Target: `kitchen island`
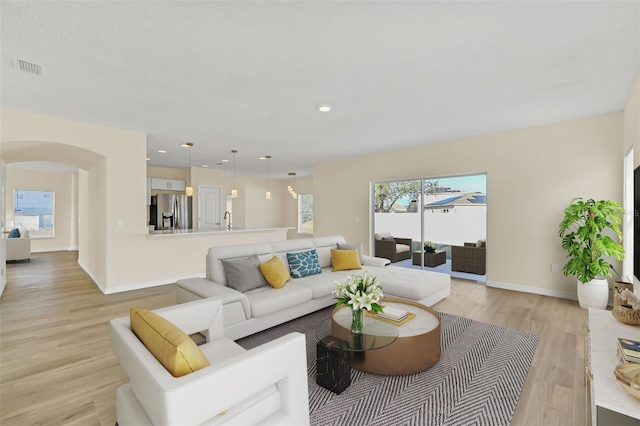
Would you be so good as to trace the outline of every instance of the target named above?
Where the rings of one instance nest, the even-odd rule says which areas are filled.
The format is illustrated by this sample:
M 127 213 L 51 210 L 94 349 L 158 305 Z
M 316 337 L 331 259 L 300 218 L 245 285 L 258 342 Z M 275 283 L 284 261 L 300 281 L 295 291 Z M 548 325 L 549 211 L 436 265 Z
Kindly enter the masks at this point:
M 92 277 L 100 289 L 106 294 L 174 283 L 180 279 L 200 277 L 205 277 L 206 271 L 206 254 L 211 247 L 287 240 L 287 232 L 295 227 L 247 228 L 233 228 L 229 229 L 224 228 L 208 231 L 186 230 L 152 231 L 147 230 L 145 234 L 131 237 L 126 250 L 120 254 L 129 259 L 132 266 L 125 271 L 120 271 L 123 278 L 117 286 L 106 288 L 96 279 Z
M 296 228 L 292 227 L 288 227 L 276 228 L 272 227 L 268 228 L 262 228 L 258 227 L 254 228 L 238 228 L 234 227 L 228 228 L 218 228 L 202 231 L 194 229 L 181 229 L 159 230 L 149 230 L 149 237 L 183 236 L 204 235 L 219 236 L 222 234 L 244 234 L 265 233 L 265 232 L 278 234 L 283 233 L 285 234 L 268 241 L 271 241 L 286 239 L 287 230 Z

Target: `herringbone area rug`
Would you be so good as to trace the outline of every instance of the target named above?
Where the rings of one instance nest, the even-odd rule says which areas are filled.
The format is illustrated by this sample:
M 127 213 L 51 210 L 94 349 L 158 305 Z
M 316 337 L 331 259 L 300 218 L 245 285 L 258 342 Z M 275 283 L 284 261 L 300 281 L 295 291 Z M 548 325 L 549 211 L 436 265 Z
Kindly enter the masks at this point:
M 245 348 L 251 348 L 293 331 L 298 331 L 306 334 L 309 383 L 310 417 L 312 425 L 483 425 L 492 426 L 509 424 L 513 415 L 529 369 L 538 341 L 538 336 L 447 314 L 441 314 L 442 352 L 439 363 L 424 372 L 402 376 L 379 376 L 352 370 L 352 383 L 342 394 L 337 395 L 317 385 L 315 381 L 316 365 L 316 341 L 314 333 L 316 325 L 330 316 L 331 307 L 237 341 Z

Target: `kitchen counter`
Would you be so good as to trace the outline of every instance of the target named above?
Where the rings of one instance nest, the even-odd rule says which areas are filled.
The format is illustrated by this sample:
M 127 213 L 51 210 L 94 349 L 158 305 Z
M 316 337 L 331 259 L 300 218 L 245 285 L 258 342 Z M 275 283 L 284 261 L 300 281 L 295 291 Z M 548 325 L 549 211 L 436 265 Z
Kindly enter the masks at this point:
M 278 231 L 286 231 L 290 229 L 295 229 L 294 227 L 290 227 L 252 228 L 239 228 L 233 227 L 230 229 L 224 228 L 218 228 L 205 231 L 201 231 L 194 229 L 179 229 L 151 231 L 150 229 L 148 236 L 153 238 L 158 237 L 165 237 L 205 235 L 225 234 L 248 233 Z
M 128 235 L 129 250 L 122 255 L 131 258 L 130 267 L 125 277 L 129 280 L 126 284 L 119 285 L 115 291 L 109 288 L 103 289 L 106 294 L 174 283 L 180 279 L 195 278 L 201 278 L 206 276 L 206 257 L 209 250 L 214 247 L 244 244 L 264 243 L 287 240 L 287 235 L 294 227 L 257 227 L 253 228 L 233 228 L 229 231 L 225 228 L 203 232 L 195 230 L 156 231 L 149 232 L 148 228 L 140 234 Z

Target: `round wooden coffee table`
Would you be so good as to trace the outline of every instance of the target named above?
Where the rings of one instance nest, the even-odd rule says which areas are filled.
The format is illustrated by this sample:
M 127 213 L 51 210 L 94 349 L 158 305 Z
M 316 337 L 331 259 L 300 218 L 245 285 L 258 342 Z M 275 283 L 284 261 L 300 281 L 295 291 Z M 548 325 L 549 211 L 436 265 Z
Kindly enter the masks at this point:
M 357 353 L 352 352 L 351 361 L 351 367 L 369 373 L 383 375 L 404 375 L 418 372 L 428 369 L 439 360 L 441 352 L 441 332 L 440 317 L 436 311 L 422 304 L 409 300 L 397 298 L 384 298 L 381 305 L 402 309 L 415 314 L 415 318 L 398 327 L 398 338 L 391 344 L 378 349 Z M 349 309 L 335 309 L 333 315 L 341 316 L 350 314 Z M 373 317 L 364 319 L 371 321 L 381 321 Z

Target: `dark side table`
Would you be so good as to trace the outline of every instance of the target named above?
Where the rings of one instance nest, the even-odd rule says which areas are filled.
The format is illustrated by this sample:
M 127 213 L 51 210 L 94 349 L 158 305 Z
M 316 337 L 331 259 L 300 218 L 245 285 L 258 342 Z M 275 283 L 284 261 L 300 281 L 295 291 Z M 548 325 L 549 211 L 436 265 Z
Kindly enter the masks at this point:
M 332 313 L 332 318 L 324 321 L 316 327 L 317 348 L 317 370 L 316 381 L 318 385 L 339 394 L 351 384 L 351 360 L 353 356 L 357 360 L 364 357 L 366 352 L 391 345 L 398 337 L 398 327 L 387 322 L 365 316 L 362 333 L 350 333 L 351 318 L 350 309 L 341 307 L 335 309 Z
M 431 267 L 435 267 L 442 264 L 446 263 L 446 251 L 442 250 L 437 250 L 432 253 L 428 253 L 421 251 L 413 251 L 412 256 L 412 265 L 421 265 L 421 254 L 425 255 L 424 256 L 424 266 Z

